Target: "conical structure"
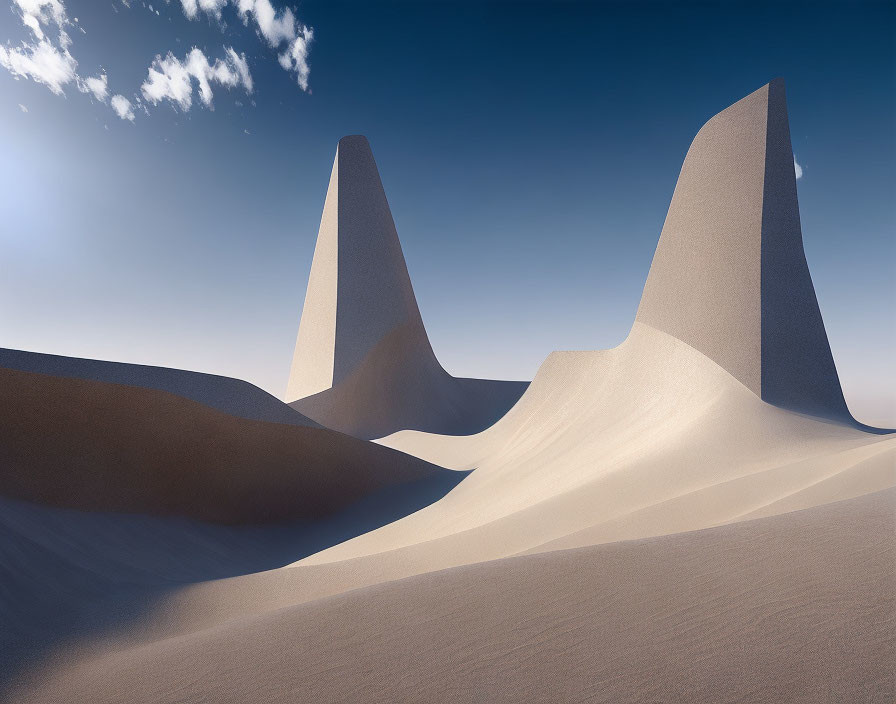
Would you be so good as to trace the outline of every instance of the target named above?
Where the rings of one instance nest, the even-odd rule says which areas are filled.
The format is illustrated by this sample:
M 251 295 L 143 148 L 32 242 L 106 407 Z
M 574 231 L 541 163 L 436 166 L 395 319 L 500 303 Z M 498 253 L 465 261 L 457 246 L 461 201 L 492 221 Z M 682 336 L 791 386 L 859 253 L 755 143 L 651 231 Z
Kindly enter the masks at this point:
M 287 398 L 293 400 L 315 394 L 343 381 L 384 338 L 402 327 L 412 330 L 412 343 L 433 356 L 422 322 L 392 216 L 369 144 L 364 135 L 342 137 L 337 148 L 314 255 L 289 383 Z
M 684 161 L 640 303 L 636 320 L 673 335 L 708 356 L 768 403 L 812 415 L 851 420 L 842 393 L 803 250 L 795 176 L 783 80 L 777 79 L 716 115 L 704 125 L 692 143 Z
M 392 216 L 368 141 L 361 135 L 342 137 L 337 148 L 314 255 L 287 392 L 291 406 L 326 426 L 363 438 L 379 437 L 406 428 L 453 434 L 475 433 L 497 420 L 519 398 L 527 384 L 523 382 L 503 382 L 453 378 L 442 369 L 433 352 L 421 318 Z

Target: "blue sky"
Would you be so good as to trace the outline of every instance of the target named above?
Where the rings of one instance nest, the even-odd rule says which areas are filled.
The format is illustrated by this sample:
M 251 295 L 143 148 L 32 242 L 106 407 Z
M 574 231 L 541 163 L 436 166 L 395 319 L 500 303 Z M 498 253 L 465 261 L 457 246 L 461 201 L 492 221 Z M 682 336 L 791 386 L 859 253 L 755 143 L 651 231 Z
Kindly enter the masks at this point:
M 280 396 L 285 388 L 311 258 L 336 142 L 342 134 L 367 134 L 376 156 L 430 337 L 443 366 L 458 375 L 529 379 L 552 349 L 597 349 L 618 345 L 631 325 L 683 157 L 695 133 L 710 116 L 779 75 L 786 79 L 794 150 L 804 173 L 798 184 L 806 253 L 849 404 L 862 421 L 896 424 L 896 315 L 896 134 L 896 13 L 892 4 L 581 3 L 309 2 L 289 7 L 278 1 L 3 0 L 0 9 L 0 327 L 5 347 L 189 368 L 245 378 Z M 32 17 L 45 42 L 23 22 Z

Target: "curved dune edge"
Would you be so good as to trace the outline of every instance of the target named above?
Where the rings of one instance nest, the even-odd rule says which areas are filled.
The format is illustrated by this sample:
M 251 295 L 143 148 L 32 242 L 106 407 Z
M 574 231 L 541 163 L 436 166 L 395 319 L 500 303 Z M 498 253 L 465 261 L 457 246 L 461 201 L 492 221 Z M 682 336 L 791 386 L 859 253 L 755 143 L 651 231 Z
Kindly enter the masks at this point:
M 786 411 L 765 403 L 710 359 L 680 340 L 638 322 L 623 345 L 609 351 L 552 353 L 520 401 L 495 425 L 476 436 L 452 437 L 405 431 L 378 442 L 452 469 L 477 469 L 442 501 L 392 524 L 302 560 L 301 565 L 321 564 L 383 553 L 444 540 L 453 547 L 429 551 L 447 556 L 446 566 L 504 557 L 556 542 L 567 547 L 700 529 L 749 517 L 795 510 L 896 486 L 896 436 L 879 435 Z M 575 534 L 587 535 L 584 543 L 562 541 Z
M 506 413 L 525 391 L 529 382 L 501 381 L 451 377 L 435 359 L 419 323 L 398 326 L 379 341 L 348 376 L 333 387 L 314 395 L 292 402 L 290 407 L 328 428 L 364 439 L 380 438 L 394 432 L 396 427 L 461 435 L 476 433 L 492 425 Z
M 278 610 L 445 569 L 462 568 L 523 554 L 542 554 L 559 550 L 678 535 L 713 526 L 733 529 L 754 517 L 783 514 L 875 493 L 896 485 L 896 438 L 874 435 L 785 411 L 763 403 L 711 360 L 679 340 L 639 324 L 621 347 L 600 353 L 555 353 L 536 377 L 529 392 L 506 418 L 481 435 L 459 439 L 408 432 L 409 439 L 431 440 L 441 456 L 463 467 L 467 457 L 484 457 L 494 446 L 496 454 L 440 501 L 401 519 L 281 569 L 198 583 L 176 590 L 141 620 L 139 627 L 96 643 L 86 643 L 79 652 L 110 652 L 213 628 L 235 619 L 253 619 Z M 655 432 L 644 441 L 659 444 L 654 455 L 631 443 L 646 431 L 630 424 L 629 414 L 647 414 L 646 422 Z M 591 443 L 606 447 L 606 468 L 590 460 Z M 482 508 L 498 503 L 502 512 L 485 513 Z M 618 403 L 617 393 L 630 397 L 630 407 Z M 618 458 L 608 437 L 619 442 Z M 641 388 L 632 382 L 634 372 L 641 380 Z M 581 457 L 572 451 L 584 442 Z
M 152 389 L 0 369 L 0 494 L 45 504 L 86 510 L 175 515 L 225 523 L 317 519 L 385 486 L 432 476 L 441 470 L 423 461 L 328 430 L 237 418 L 177 395 Z
M 0 348 L 0 368 L 125 385 L 159 390 L 187 398 L 231 415 L 246 419 L 312 427 L 321 427 L 264 390 L 244 380 L 205 373 L 172 368 L 65 356 L 18 350 Z
M 892 616 L 896 607 L 896 575 L 893 571 L 896 493 L 890 490 L 803 511 L 684 534 L 492 561 L 375 586 L 247 618 L 234 618 L 208 629 L 58 668 L 34 686 L 16 691 L 17 702 L 117 702 L 124 691 L 131 702 L 290 702 L 300 698 L 332 702 L 444 701 L 448 692 L 452 701 L 631 702 L 650 700 L 704 702 L 761 702 L 842 700 L 888 701 L 896 694 L 891 669 L 896 647 Z

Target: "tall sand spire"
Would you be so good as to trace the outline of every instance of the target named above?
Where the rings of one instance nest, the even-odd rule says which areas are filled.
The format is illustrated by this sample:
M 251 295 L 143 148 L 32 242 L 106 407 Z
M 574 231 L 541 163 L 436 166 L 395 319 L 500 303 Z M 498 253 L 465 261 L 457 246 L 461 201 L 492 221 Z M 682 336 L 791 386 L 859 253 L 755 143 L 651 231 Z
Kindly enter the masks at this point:
M 432 354 L 422 322 L 390 209 L 368 141 L 363 135 L 344 136 L 338 143 L 314 255 L 287 393 L 288 400 L 295 400 L 324 390 L 344 380 L 365 358 L 377 344 L 398 328 L 410 327 L 416 345 Z
M 783 79 L 778 78 L 711 118 L 696 135 L 685 158 L 639 307 L 636 320 L 673 335 L 710 357 L 765 401 L 792 410 L 833 418 L 849 418 L 804 254 Z
M 345 136 L 338 143 L 312 264 L 287 391 L 292 406 L 326 426 L 363 438 L 379 437 L 408 427 L 452 434 L 476 433 L 496 420 L 519 398 L 526 386 L 524 382 L 503 382 L 453 378 L 443 370 L 434 354 L 419 311 L 391 212 L 368 141 L 363 135 Z

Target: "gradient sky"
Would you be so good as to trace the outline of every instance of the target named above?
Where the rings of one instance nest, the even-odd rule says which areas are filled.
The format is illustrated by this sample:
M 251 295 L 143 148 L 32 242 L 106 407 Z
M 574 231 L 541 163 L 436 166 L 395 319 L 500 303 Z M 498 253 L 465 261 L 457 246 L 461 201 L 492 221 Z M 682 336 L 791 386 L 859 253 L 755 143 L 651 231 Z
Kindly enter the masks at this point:
M 224 6 L 219 16 L 181 1 L 47 0 L 37 26 L 64 61 L 62 74 L 45 61 L 28 73 L 20 43 L 40 44 L 21 17 L 38 0 L 1 1 L 0 34 L 0 346 L 54 353 L 179 367 L 245 378 L 278 395 L 284 393 L 319 221 L 337 139 L 344 134 L 367 134 L 379 165 L 423 316 L 438 357 L 452 374 L 498 378 L 531 378 L 550 350 L 612 348 L 628 334 L 684 154 L 705 120 L 778 75 L 786 79 L 806 253 L 847 400 L 860 421 L 896 426 L 896 198 L 896 11 L 893 4 L 615 3 L 306 2 L 293 9 L 296 21 L 266 21 L 265 6 L 287 7 L 276 0 L 241 0 L 258 11 L 240 16 L 238 2 L 203 0 L 199 4 Z M 211 105 L 206 105 L 193 78 L 190 109 L 185 108 L 183 84 L 147 81 L 150 66 L 173 77 L 184 67 L 213 74 Z M 185 63 L 193 46 L 207 63 Z M 251 75 L 251 93 L 239 70 L 242 60 Z M 108 93 L 93 91 L 103 70 Z M 277 62 L 298 45 L 299 59 Z

